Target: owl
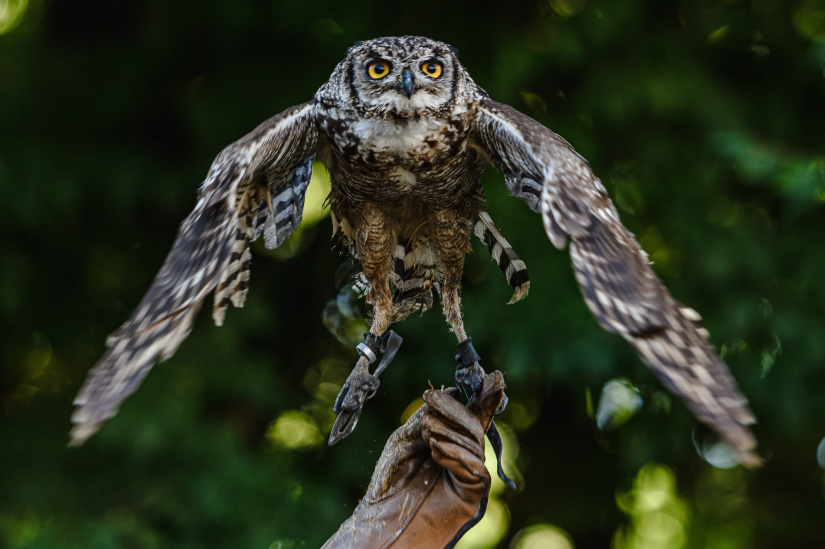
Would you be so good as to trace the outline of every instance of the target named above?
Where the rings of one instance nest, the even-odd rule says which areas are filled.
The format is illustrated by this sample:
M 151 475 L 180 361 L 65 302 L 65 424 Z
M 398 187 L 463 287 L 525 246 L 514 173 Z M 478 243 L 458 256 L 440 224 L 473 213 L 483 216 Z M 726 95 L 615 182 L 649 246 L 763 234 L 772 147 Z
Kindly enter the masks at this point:
M 356 417 L 364 403 L 378 389 L 377 373 L 398 350 L 398 340 L 388 328 L 415 311 L 426 311 L 438 299 L 459 346 L 457 378 L 471 387 L 481 364 L 461 317 L 461 284 L 463 265 L 474 234 L 483 241 L 513 290 L 511 303 L 526 297 L 531 283 L 524 262 L 502 236 L 487 211 L 480 176 L 490 163 L 503 173 L 508 191 L 540 215 L 549 240 L 560 251 L 568 247 L 576 279 L 587 305 L 602 327 L 623 337 L 637 350 L 665 387 L 683 399 L 690 411 L 729 444 L 742 464 L 756 466 L 760 461 L 749 425 L 756 421 L 746 400 L 709 340 L 698 313 L 673 298 L 651 268 L 646 254 L 621 221 L 605 189 L 588 164 L 563 138 L 510 106 L 495 101 L 473 81 L 452 46 L 420 36 L 382 38 L 356 43 L 309 102 L 284 110 L 220 152 L 210 168 L 193 211 L 183 222 L 168 257 L 131 318 L 109 337 L 105 354 L 91 371 L 74 404 L 72 444 L 80 444 L 100 428 L 139 385 L 154 364 L 170 357 L 189 333 L 205 298 L 214 291 L 213 318 L 221 326 L 229 305 L 243 306 L 250 277 L 251 243 L 262 236 L 268 249 L 277 248 L 299 226 L 314 159 L 326 165 L 332 182 L 328 199 L 334 231 L 363 269 L 356 282 L 371 307 L 370 330 L 358 348 L 359 358 L 334 407 L 337 413 Z M 384 356 L 373 374 L 369 369 L 383 352 Z

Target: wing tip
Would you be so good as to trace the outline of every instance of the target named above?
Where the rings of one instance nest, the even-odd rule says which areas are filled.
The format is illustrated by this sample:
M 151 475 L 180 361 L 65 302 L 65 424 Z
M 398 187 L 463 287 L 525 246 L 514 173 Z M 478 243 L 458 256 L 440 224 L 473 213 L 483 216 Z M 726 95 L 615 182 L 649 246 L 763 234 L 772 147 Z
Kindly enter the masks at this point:
M 70 439 L 67 445 L 70 448 L 77 448 L 83 444 L 101 428 L 101 423 L 79 422 L 74 425 L 69 434 Z
M 751 470 L 762 468 L 764 465 L 764 460 L 758 453 L 753 450 L 745 452 L 738 452 L 736 456 L 737 461 L 745 468 Z
M 726 437 L 726 443 L 731 449 L 737 462 L 747 469 L 752 470 L 760 468 L 764 466 L 764 459 L 756 450 L 756 441 L 751 431 L 742 425 L 742 430 L 734 437 L 730 436 Z
M 757 442 L 752 430 L 748 427 L 757 423 L 755 415 L 750 409 L 746 399 L 740 403 L 739 409 L 735 411 L 735 418 L 739 425 L 739 429 L 734 430 L 732 433 L 727 433 L 726 442 L 733 450 L 737 461 L 746 468 L 751 470 L 761 468 L 764 464 L 764 459 L 757 451 Z

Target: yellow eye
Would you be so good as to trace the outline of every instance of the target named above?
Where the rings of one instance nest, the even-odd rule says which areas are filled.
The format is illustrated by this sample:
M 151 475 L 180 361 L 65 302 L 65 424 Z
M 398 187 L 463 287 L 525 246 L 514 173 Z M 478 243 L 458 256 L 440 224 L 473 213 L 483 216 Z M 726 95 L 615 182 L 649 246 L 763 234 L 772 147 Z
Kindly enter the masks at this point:
M 442 72 L 442 66 L 440 62 L 434 61 L 429 61 L 422 64 L 421 69 L 424 74 L 432 78 L 437 78 L 441 76 Z
M 384 61 L 374 61 L 369 64 L 367 68 L 367 72 L 370 77 L 374 79 L 380 79 L 386 76 L 390 71 L 390 66 L 388 62 Z

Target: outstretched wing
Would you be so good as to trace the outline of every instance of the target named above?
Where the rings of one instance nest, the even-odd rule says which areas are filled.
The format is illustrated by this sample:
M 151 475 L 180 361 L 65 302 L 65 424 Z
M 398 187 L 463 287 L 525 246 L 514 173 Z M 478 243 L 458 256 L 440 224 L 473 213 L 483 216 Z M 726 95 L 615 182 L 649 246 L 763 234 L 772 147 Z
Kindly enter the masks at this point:
M 727 368 L 708 341 L 708 333 L 700 324 L 700 315 L 673 298 L 650 267 L 647 256 L 633 236 L 623 225 L 603 186 L 582 157 L 562 138 L 532 119 L 508 106 L 483 98 L 475 109 L 474 143 L 490 157 L 493 164 L 504 172 L 509 192 L 525 200 L 531 209 L 541 213 L 548 237 L 557 248 L 563 249 L 569 241 L 571 257 L 577 280 L 589 308 L 605 329 L 618 333 L 631 343 L 665 386 L 683 399 L 694 415 L 713 429 L 732 447 L 741 463 L 751 466 L 760 464 L 754 437 L 747 426 L 756 422 L 745 397 L 741 394 Z
M 123 400 L 135 391 L 155 362 L 170 358 L 192 329 L 194 319 L 208 294 L 215 290 L 213 318 L 221 326 L 229 302 L 241 307 L 246 296 L 251 258 L 249 245 L 263 233 L 267 247 L 276 248 L 300 225 L 306 188 L 309 182 L 317 141 L 314 104 L 309 103 L 288 109 L 266 121 L 249 134 L 226 148 L 215 159 L 201 188 L 196 208 L 182 223 L 173 246 L 155 279 L 131 318 L 108 338 L 106 352 L 89 374 L 75 401 L 71 445 L 79 445 L 98 430 L 103 422 L 114 415 Z

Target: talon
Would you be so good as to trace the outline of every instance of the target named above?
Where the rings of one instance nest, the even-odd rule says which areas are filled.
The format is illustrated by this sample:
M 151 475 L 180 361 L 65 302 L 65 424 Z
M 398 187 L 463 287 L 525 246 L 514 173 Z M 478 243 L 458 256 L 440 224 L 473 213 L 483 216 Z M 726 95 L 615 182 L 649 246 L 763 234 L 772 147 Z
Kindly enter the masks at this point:
M 373 377 L 370 381 L 374 383 L 371 387 L 367 387 L 366 384 L 361 389 L 367 392 L 365 400 L 371 399 L 376 395 L 378 390 L 380 387 L 380 382 L 377 377 Z
M 506 408 L 509 403 L 509 400 L 505 393 L 499 406 L 493 414 L 494 416 L 499 415 L 504 412 Z
M 330 436 L 329 445 L 334 444 L 350 434 L 356 425 L 364 403 L 375 396 L 380 386 L 378 377 L 394 358 L 403 339 L 392 331 L 388 331 L 380 337 L 370 332 L 364 335 L 364 342 L 359 344 L 356 348 L 360 355 L 358 362 L 340 391 L 333 406 L 333 410 L 338 416 Z M 372 375 L 369 371 L 369 365 L 374 362 L 379 354 L 384 355 Z
M 330 434 L 328 445 L 331 446 L 348 436 L 354 429 L 360 417 L 362 409 L 360 408 L 352 412 L 344 412 L 339 415 L 334 424 Z
M 333 407 L 333 412 L 336 414 L 340 414 L 343 410 L 343 403 L 345 399 L 349 392 L 349 388 L 350 386 L 349 382 L 345 382 L 336 399 L 336 401 Z

